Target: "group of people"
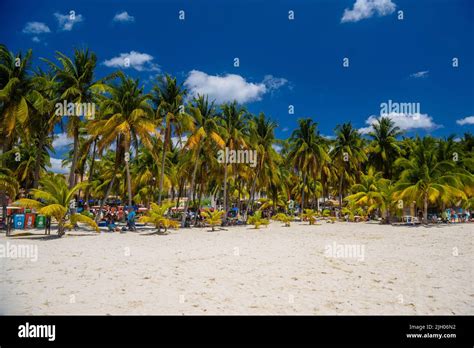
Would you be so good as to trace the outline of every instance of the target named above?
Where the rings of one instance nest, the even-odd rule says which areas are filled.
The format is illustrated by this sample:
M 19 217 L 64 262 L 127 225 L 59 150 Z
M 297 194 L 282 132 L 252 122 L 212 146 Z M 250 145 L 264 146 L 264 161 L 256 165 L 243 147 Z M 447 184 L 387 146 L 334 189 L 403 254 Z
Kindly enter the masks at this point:
M 100 215 L 99 221 L 105 222 L 105 224 L 109 231 L 113 232 L 118 231 L 123 231 L 127 230 L 134 231 L 136 230 L 135 219 L 136 221 L 136 210 L 134 207 L 130 207 L 127 209 L 120 209 L 116 207 L 104 206 L 101 210 L 96 208 L 84 209 L 93 215 L 94 220 L 99 213 Z M 118 225 L 119 222 L 126 222 L 126 226 L 120 228 Z

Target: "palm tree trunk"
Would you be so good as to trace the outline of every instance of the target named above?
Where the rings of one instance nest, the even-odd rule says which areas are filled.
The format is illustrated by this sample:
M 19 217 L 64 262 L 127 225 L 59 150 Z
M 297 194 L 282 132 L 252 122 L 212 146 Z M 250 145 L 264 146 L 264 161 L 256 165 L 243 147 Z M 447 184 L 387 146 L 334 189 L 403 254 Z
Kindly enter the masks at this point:
M 253 197 L 256 185 L 257 180 L 259 173 L 259 171 L 257 171 L 256 175 L 253 181 L 251 189 L 249 195 L 249 200 L 248 200 L 244 218 L 246 222 L 248 218 L 248 214 L 249 210 L 251 204 L 253 204 Z
M 69 189 L 71 189 L 75 184 L 75 171 L 77 164 L 79 152 L 79 129 L 76 127 L 74 130 L 74 144 L 73 157 L 70 170 L 69 179 Z
M 99 209 L 95 218 L 95 221 L 98 222 L 104 206 L 106 201 L 110 194 L 114 183 L 117 171 L 117 167 L 116 169 L 115 167 L 114 174 L 109 184 L 105 195 L 103 200 L 101 202 Z
M 225 163 L 224 168 L 224 179 L 223 196 L 223 200 L 225 215 L 225 221 L 227 218 L 227 170 L 227 163 Z
M 166 156 L 166 152 L 168 140 L 168 133 L 169 123 L 168 116 L 166 116 L 166 124 L 164 137 L 162 153 L 162 159 L 161 168 L 160 181 L 159 192 L 158 201 L 158 205 L 161 205 L 162 193 L 164 181 L 165 162 Z
M 301 213 L 305 212 L 304 211 L 305 192 L 306 180 L 306 174 L 307 176 L 306 171 L 303 176 L 303 181 L 302 196 L 301 209 Z
M 132 197 L 131 182 L 130 169 L 129 165 L 129 161 L 126 161 L 125 164 L 126 168 L 127 182 L 128 200 L 128 207 L 130 208 L 132 205 Z
M 342 198 L 343 192 L 342 194 L 343 180 L 343 173 L 341 173 L 341 175 L 339 185 L 339 203 L 340 211 L 342 211 L 342 200 L 343 196 Z
M 44 143 L 44 137 L 41 136 L 39 140 L 38 149 L 38 150 L 35 161 L 34 177 L 33 188 L 38 188 L 39 182 L 39 177 L 41 166 L 41 157 L 42 159 L 41 153 Z
M 96 150 L 96 145 L 97 141 L 95 140 L 94 139 L 91 161 L 89 170 L 88 181 L 90 185 L 92 179 L 94 166 L 95 162 Z M 90 188 L 90 186 L 87 186 L 85 190 L 85 194 L 84 201 L 88 204 Z
M 185 227 L 185 222 L 188 209 L 189 203 L 193 196 L 194 190 L 195 181 L 197 170 L 199 159 L 198 161 L 201 146 L 198 146 L 197 153 L 197 157 L 195 161 L 194 166 L 191 183 L 191 187 L 188 199 L 185 203 L 184 211 L 183 214 L 181 224 L 182 227 Z
M 427 224 L 428 222 L 428 197 L 427 192 L 424 196 L 424 206 L 423 219 L 423 223 Z

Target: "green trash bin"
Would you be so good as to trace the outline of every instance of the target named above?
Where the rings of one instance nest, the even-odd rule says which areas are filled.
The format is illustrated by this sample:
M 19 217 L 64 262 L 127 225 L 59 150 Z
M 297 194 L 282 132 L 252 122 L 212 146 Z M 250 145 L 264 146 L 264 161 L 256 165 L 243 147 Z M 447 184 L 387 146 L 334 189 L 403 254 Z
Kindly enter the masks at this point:
M 36 218 L 35 222 L 36 228 L 45 228 L 45 222 L 46 217 L 43 215 L 37 215 Z

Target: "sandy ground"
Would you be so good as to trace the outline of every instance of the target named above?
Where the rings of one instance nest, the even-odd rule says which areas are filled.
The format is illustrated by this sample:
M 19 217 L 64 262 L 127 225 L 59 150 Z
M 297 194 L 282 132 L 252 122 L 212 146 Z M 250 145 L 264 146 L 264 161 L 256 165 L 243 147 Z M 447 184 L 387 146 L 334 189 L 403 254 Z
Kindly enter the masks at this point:
M 151 230 L 135 233 L 110 233 L 72 232 L 60 239 L 38 235 L 8 238 L 0 234 L 0 246 L 24 245 L 37 246 L 37 259 L 0 257 L 0 314 L 7 314 L 449 314 L 474 314 L 473 242 L 474 224 L 425 227 L 402 227 L 347 223 L 323 224 L 317 227 L 295 222 L 289 229 L 273 222 L 268 228 L 234 227 L 214 232 L 207 228 L 179 230 L 166 235 L 151 234 Z M 329 253 L 329 246 L 340 252 L 345 245 L 355 245 L 360 253 Z

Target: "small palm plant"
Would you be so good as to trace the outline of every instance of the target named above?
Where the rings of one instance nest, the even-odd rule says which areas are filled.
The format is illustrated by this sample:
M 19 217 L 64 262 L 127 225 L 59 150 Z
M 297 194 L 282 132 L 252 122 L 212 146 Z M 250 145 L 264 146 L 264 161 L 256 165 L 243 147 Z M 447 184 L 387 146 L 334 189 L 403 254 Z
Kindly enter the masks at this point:
M 250 224 L 255 226 L 255 229 L 257 229 L 262 225 L 263 225 L 267 226 L 269 223 L 268 219 L 266 219 L 262 218 L 262 213 L 261 211 L 257 211 L 253 216 L 249 217 L 248 222 Z
M 212 231 L 215 231 L 215 226 L 220 225 L 222 222 L 222 215 L 226 212 L 224 211 L 216 211 L 218 210 L 212 211 L 208 209 L 207 209 L 202 212 L 202 215 L 205 219 L 206 223 L 210 225 L 212 229 Z
M 23 198 L 18 200 L 13 204 L 15 205 L 27 208 L 37 209 L 38 213 L 42 214 L 46 216 L 55 218 L 58 224 L 58 237 L 64 235 L 66 229 L 71 229 L 77 222 L 81 222 L 90 226 L 98 233 L 99 229 L 95 221 L 89 217 L 81 214 L 69 212 L 70 204 L 74 199 L 76 192 L 85 187 L 87 183 L 81 183 L 69 189 L 63 175 L 51 175 L 44 178 L 40 181 L 41 188 L 30 190 L 34 199 Z
M 173 206 L 173 203 L 170 203 L 159 205 L 155 203 L 151 203 L 150 209 L 144 216 L 140 217 L 139 221 L 141 222 L 154 224 L 157 229 L 157 232 L 160 233 L 163 228 L 165 233 L 169 229 L 175 229 L 179 227 L 179 223 L 178 222 L 167 217 L 165 215 L 170 207 Z
M 279 221 L 284 223 L 285 227 L 290 227 L 290 223 L 293 221 L 293 217 L 289 215 L 283 213 L 279 213 L 274 216 L 273 217 L 274 220 Z
M 311 209 L 305 209 L 303 214 L 301 214 L 302 219 L 309 222 L 310 225 L 314 225 L 317 220 L 317 212 Z

